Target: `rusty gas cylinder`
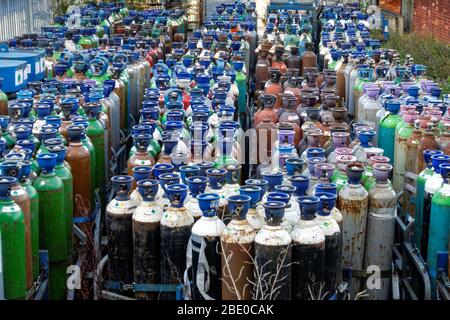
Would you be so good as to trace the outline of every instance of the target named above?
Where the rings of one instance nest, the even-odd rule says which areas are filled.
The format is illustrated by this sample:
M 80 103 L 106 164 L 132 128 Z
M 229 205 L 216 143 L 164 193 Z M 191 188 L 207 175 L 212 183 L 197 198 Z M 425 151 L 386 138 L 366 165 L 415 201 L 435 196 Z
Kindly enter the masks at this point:
M 275 95 L 276 99 L 276 101 L 273 107 L 275 111 L 276 111 L 281 108 L 282 104 L 282 101 L 280 95 L 283 91 L 283 88 L 280 82 L 281 73 L 279 69 L 275 68 L 269 68 L 270 80 L 266 82 L 265 91 L 266 94 L 270 94 Z
M 88 234 L 92 234 L 92 223 L 89 219 L 91 216 L 91 212 L 94 207 L 92 196 L 92 191 L 93 185 L 91 179 L 91 162 L 89 150 L 85 147 L 81 141 L 82 136 L 85 129 L 80 125 L 67 127 L 69 139 L 66 156 L 66 161 L 70 166 L 73 179 L 73 216 L 80 221 L 79 227 Z
M 317 65 L 317 59 L 316 55 L 313 51 L 315 45 L 311 42 L 309 42 L 305 44 L 306 49 L 302 56 L 302 68 L 303 68 L 302 72 L 302 76 L 306 75 L 305 74 L 305 67 L 316 67 Z
M 254 253 L 254 242 L 257 231 L 251 227 L 246 218 L 246 215 L 250 207 L 250 196 L 244 195 L 235 195 L 228 198 L 228 209 L 232 219 L 224 231 L 221 236 L 222 262 L 222 279 L 226 284 L 222 286 L 222 300 L 250 300 L 252 296 L 254 270 L 254 266 L 252 261 Z
M 364 250 L 366 233 L 366 225 L 368 209 L 368 192 L 360 183 L 361 177 L 364 171 L 364 164 L 355 162 L 347 165 L 347 174 L 349 181 L 343 186 L 339 192 L 338 203 L 338 207 L 343 217 L 343 268 L 351 267 L 355 271 L 361 271 L 363 267 Z M 361 285 L 361 280 L 356 277 L 352 279 L 352 294 L 356 294 L 359 290 Z
M 433 130 L 432 124 L 430 123 L 429 122 L 429 126 L 425 132 L 423 132 L 421 139 L 420 139 L 417 151 L 419 155 L 423 154 L 423 151 L 431 149 L 436 150 L 438 149 L 438 145 L 436 141 L 436 136 Z M 423 157 L 417 157 L 416 155 L 417 161 L 417 170 L 413 173 L 418 173 L 424 170 L 426 166 Z
M 147 151 L 151 138 L 150 134 L 133 134 L 132 136 L 134 145 L 136 148 L 136 152 L 128 161 L 127 165 L 128 175 L 133 176 L 133 168 L 137 166 L 151 166 L 155 164 L 155 160 Z M 133 181 L 132 189 L 136 188 L 136 182 Z

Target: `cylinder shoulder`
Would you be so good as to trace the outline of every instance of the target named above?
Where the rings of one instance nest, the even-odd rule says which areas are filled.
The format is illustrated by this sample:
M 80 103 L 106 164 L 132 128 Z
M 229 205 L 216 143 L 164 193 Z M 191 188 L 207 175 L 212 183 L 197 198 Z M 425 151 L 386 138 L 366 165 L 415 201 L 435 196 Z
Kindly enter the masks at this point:
M 268 246 L 284 246 L 292 244 L 292 238 L 290 234 L 283 228 L 279 227 L 277 228 L 273 228 L 269 226 L 265 226 L 264 228 L 259 231 L 255 238 L 255 243 Z

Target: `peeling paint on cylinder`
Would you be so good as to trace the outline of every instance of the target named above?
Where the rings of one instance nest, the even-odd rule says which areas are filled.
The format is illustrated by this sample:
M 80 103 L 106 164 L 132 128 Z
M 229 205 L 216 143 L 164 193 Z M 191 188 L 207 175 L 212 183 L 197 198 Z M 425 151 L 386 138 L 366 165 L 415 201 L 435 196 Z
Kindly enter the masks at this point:
M 349 178 L 349 183 L 340 190 L 338 200 L 338 207 L 343 217 L 343 255 L 342 259 L 343 263 L 343 267 L 350 267 L 354 270 L 361 270 L 363 266 L 364 249 L 366 234 L 366 228 L 368 209 L 368 193 L 364 187 L 357 181 L 351 182 Z M 359 291 L 361 280 L 353 277 L 351 286 L 353 295 Z M 354 164 L 350 164 L 347 166 L 351 166 Z
M 394 239 L 396 209 L 396 193 L 387 181 L 384 183 L 378 183 L 371 191 L 369 195 L 369 210 L 367 224 L 367 231 L 364 264 L 365 271 L 368 267 L 373 265 L 380 268 L 381 273 L 386 272 L 390 275 L 392 260 L 392 255 Z M 367 299 L 374 300 L 385 300 L 389 299 L 391 287 L 391 278 L 382 276 L 380 280 L 381 287 L 373 289 L 367 288 L 369 296 Z

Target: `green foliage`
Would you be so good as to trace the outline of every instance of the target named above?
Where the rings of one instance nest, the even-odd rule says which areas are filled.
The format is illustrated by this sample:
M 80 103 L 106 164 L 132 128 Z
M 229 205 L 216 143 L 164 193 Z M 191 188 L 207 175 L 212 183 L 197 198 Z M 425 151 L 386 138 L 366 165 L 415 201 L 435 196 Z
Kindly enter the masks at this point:
M 427 66 L 427 76 L 440 84 L 443 89 L 443 93 L 450 93 L 450 45 L 447 44 L 435 38 L 431 35 L 406 34 L 402 36 L 395 33 L 391 33 L 390 38 L 387 42 L 383 44 L 383 47 L 396 49 L 400 53 L 402 58 L 404 58 L 406 54 L 410 54 L 414 59 L 415 63 L 422 64 Z

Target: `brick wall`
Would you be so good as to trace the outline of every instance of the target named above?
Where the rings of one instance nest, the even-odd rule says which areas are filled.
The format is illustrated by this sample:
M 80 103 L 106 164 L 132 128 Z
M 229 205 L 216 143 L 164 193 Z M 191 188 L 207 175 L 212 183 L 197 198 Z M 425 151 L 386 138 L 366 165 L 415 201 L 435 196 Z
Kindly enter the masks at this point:
M 383 9 L 393 13 L 399 15 L 401 14 L 401 10 L 402 0 L 379 0 L 379 7 Z
M 450 0 L 415 0 L 414 5 L 413 28 L 415 32 L 423 34 L 432 34 L 437 38 L 450 44 Z

